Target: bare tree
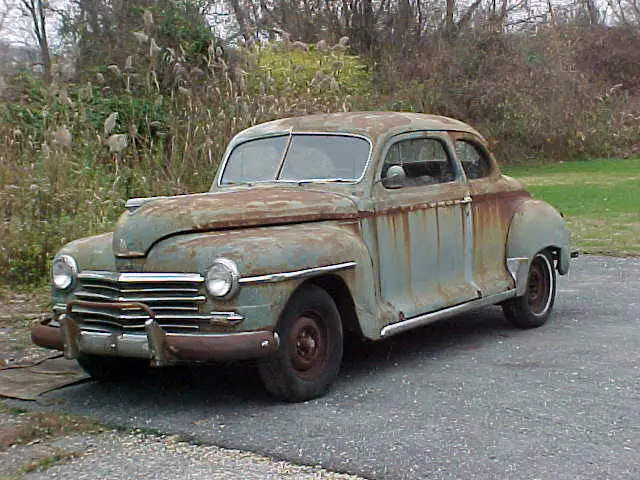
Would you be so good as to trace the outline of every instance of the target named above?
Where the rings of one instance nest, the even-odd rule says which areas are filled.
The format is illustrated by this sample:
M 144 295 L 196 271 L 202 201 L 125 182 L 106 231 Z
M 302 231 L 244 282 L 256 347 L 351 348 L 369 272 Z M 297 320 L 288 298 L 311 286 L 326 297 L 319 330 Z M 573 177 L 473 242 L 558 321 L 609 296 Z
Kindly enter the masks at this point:
M 636 25 L 640 24 L 640 0 L 606 0 L 606 3 L 611 16 L 615 23 L 625 25 Z
M 455 1 L 456 0 L 446 0 L 445 20 L 444 25 L 444 30 L 446 34 L 453 34 L 454 28 Z
M 597 25 L 600 19 L 598 9 L 595 0 L 585 0 L 585 7 L 587 11 L 589 23 L 592 25 Z
M 50 50 L 47 35 L 46 19 L 45 10 L 48 6 L 48 1 L 44 0 L 21 0 L 22 6 L 25 12 L 30 16 L 32 31 L 37 41 L 44 70 L 44 79 L 46 83 L 50 83 L 52 78 L 52 66 Z
M 465 28 L 470 28 L 480 12 L 490 15 L 497 23 L 504 25 L 509 15 L 517 9 L 527 10 L 527 0 L 468 0 L 463 2 L 454 0 L 343 0 L 339 1 L 317 0 L 228 0 L 227 4 L 234 15 L 239 28 L 239 33 L 247 36 L 247 32 L 273 29 L 288 33 L 292 39 L 309 43 L 324 40 L 335 42 L 346 35 L 350 40 L 349 44 L 354 51 L 369 54 L 379 54 L 380 48 L 405 52 L 414 51 L 420 44 L 435 36 L 451 39 L 455 37 Z

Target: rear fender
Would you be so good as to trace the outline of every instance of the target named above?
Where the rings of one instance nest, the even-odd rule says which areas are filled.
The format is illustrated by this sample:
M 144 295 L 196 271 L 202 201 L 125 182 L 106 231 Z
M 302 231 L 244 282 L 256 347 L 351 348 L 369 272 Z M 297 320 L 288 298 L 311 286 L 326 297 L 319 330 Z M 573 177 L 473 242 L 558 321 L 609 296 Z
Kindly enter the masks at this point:
M 570 249 L 570 233 L 560 213 L 550 205 L 543 201 L 530 199 L 523 202 L 518 208 L 512 218 L 509 229 L 507 241 L 507 267 L 516 283 L 517 295 L 524 295 L 526 288 L 526 280 L 531 260 L 539 251 L 550 248 L 556 253 L 556 267 L 561 276 L 569 271 Z

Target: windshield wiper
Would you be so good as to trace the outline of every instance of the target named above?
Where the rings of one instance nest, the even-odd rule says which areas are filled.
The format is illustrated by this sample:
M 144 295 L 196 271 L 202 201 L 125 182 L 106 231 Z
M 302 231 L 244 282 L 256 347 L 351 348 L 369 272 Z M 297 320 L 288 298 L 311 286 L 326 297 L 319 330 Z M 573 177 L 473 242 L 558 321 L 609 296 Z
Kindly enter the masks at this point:
M 254 185 L 253 184 L 249 182 L 244 182 L 226 181 L 222 181 L 220 184 L 220 186 L 232 186 L 245 185 L 250 187 Z
M 317 179 L 303 180 L 299 180 L 298 183 L 300 185 L 312 183 L 353 183 L 354 181 L 353 179 L 337 178 L 333 178 L 331 179 Z

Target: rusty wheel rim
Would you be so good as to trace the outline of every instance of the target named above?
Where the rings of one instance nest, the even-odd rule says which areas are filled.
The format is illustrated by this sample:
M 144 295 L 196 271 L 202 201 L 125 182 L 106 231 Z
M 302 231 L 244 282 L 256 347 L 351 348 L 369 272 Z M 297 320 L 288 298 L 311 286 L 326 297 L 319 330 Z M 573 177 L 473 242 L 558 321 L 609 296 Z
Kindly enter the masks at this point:
M 289 336 L 291 348 L 291 362 L 293 367 L 300 377 L 307 379 L 315 378 L 322 369 L 326 361 L 326 356 L 327 348 L 324 330 L 317 316 L 311 313 L 306 313 L 296 319 L 292 326 Z
M 532 312 L 536 315 L 544 315 L 548 309 L 551 297 L 552 279 L 548 258 L 538 255 L 534 259 L 531 265 L 529 275 L 527 286 L 527 300 Z

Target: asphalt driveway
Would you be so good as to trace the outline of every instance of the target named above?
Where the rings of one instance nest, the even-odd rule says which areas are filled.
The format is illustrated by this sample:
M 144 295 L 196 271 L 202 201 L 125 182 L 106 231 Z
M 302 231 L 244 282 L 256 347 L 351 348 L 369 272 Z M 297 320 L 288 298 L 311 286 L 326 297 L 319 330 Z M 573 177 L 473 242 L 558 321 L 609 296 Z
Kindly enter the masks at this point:
M 552 321 L 538 330 L 522 331 L 508 326 L 497 307 L 423 328 L 380 343 L 360 345 L 349 350 L 339 379 L 331 393 L 322 399 L 295 405 L 276 403 L 263 393 L 254 371 L 245 364 L 204 369 L 178 369 L 140 380 L 104 385 L 90 382 L 47 394 L 44 399 L 51 409 L 91 415 L 110 424 L 181 435 L 199 442 L 262 453 L 269 456 L 373 478 L 466 478 L 532 478 L 549 479 L 640 478 L 640 259 L 581 257 L 575 261 L 570 276 L 560 279 L 560 291 Z

